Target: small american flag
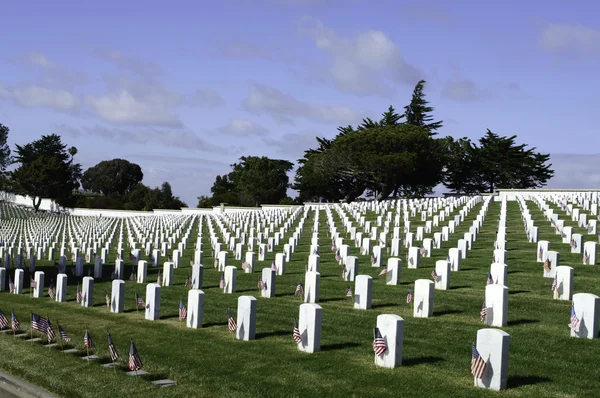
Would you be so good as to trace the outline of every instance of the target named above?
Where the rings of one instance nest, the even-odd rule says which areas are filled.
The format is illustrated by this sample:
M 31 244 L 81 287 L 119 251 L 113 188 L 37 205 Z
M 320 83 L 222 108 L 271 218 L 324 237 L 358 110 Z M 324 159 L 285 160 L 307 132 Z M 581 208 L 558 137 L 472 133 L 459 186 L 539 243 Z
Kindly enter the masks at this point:
M 219 285 L 220 290 L 221 289 L 224 289 L 225 285 L 224 274 L 221 274 Z
M 47 334 L 48 343 L 51 343 L 55 338 L 55 333 L 51 323 L 49 319 L 48 318 L 48 323 L 47 330 L 46 334 Z
M 411 304 L 413 299 L 413 295 L 411 289 L 409 289 L 408 292 L 406 299 L 406 303 L 409 304 Z
M 9 323 L 8 320 L 1 310 L 0 311 L 0 329 L 3 329 L 8 326 Z
M 52 279 L 49 287 L 48 290 L 48 295 L 51 299 L 55 299 L 56 295 L 56 292 L 53 281 Z
M 421 256 L 425 256 L 427 255 L 427 251 L 423 246 L 420 250 L 420 254 Z
M 341 262 L 341 257 L 338 251 L 337 253 L 336 251 L 335 260 L 339 262 L 340 260 Z
M 14 310 L 12 310 L 12 312 L 11 316 L 12 320 L 11 327 L 14 332 L 20 328 L 20 323 L 16 316 L 14 312 Z
M 584 252 L 584 263 L 585 265 L 589 265 L 590 257 L 590 256 L 586 249 Z
M 302 297 L 304 294 L 304 290 L 302 285 L 301 282 L 298 282 L 297 287 L 296 285 L 295 294 L 294 292 L 295 297 Z
M 557 275 L 555 274 L 552 285 L 551 290 L 553 292 L 555 292 L 557 289 Z
M 575 333 L 577 331 L 580 321 L 576 315 L 574 308 L 574 306 L 572 306 L 572 310 L 570 320 L 569 326 L 571 330 L 571 331 Z
M 31 328 L 42 333 L 47 333 L 48 324 L 48 320 L 47 319 L 40 316 L 32 313 L 31 316 Z
M 379 276 L 383 276 L 387 274 L 388 274 L 389 271 L 387 267 L 383 269 L 378 275 Z
M 158 285 L 162 285 L 162 278 L 160 270 L 159 269 L 157 279 L 157 283 Z
M 547 271 L 547 273 L 551 272 L 551 263 L 550 259 L 546 259 L 544 262 L 543 267 L 546 273 Z
M 58 323 L 59 334 L 60 338 L 67 343 L 69 343 L 71 340 L 69 336 L 63 328 Z
M 136 348 L 133 342 L 131 340 L 128 366 L 129 370 L 134 371 L 140 370 L 142 367 L 142 363 Z
M 271 269 L 277 271 L 277 266 L 274 260 L 273 260 L 271 264 Z
M 575 240 L 576 239 L 571 239 L 571 240 L 570 244 L 573 249 L 577 249 L 577 244 Z
M 218 268 L 219 266 L 219 260 L 217 259 L 215 259 L 214 264 L 214 268 Z
M 259 290 L 264 290 L 266 289 L 266 285 L 263 281 L 259 276 L 258 283 L 257 285 Z
M 136 278 L 136 273 L 132 272 L 129 279 L 130 281 L 134 281 L 138 278 Z
M 182 299 L 180 299 L 179 314 L 179 320 L 182 321 L 186 319 L 187 317 L 187 310 L 183 303 Z
M 188 276 L 185 281 L 184 286 L 186 287 L 190 286 L 190 276 L 188 273 Z
M 375 264 L 377 261 L 377 257 L 376 257 L 372 255 L 371 258 L 371 264 Z
M 482 308 L 480 312 L 480 320 L 483 322 L 485 322 L 487 314 L 487 308 L 485 304 L 485 302 L 483 302 Z
M 37 285 L 36 281 L 32 278 L 30 278 L 30 285 L 31 289 L 35 289 Z
M 144 301 L 141 296 L 136 293 L 135 295 L 136 297 L 136 305 L 139 309 L 139 307 L 144 307 L 146 306 Z
M 476 348 L 474 344 L 472 344 L 472 355 L 471 372 L 474 377 L 478 379 L 482 379 L 485 373 L 487 365 Z
M 92 339 L 90 334 L 89 334 L 87 330 L 86 331 L 84 335 L 84 346 L 86 349 L 90 349 L 95 348 L 95 344 Z
M 488 275 L 486 284 L 489 285 L 494 283 L 494 281 L 492 277 L 491 272 L 489 272 Z
M 352 290 L 350 287 L 347 287 L 346 290 L 346 297 L 353 297 Z
M 388 348 L 384 338 L 383 338 L 379 329 L 380 328 L 375 328 L 374 331 L 374 339 L 372 344 L 373 348 L 374 351 L 377 356 L 382 357 L 387 350 Z
M 77 286 L 76 295 L 76 301 L 79 305 L 81 303 L 83 298 L 82 293 L 80 289 L 79 283 Z
M 10 293 L 14 293 L 15 289 L 14 281 L 13 283 L 12 277 L 9 276 L 9 291 Z
M 111 303 L 111 299 L 109 294 L 106 288 L 105 290 L 104 288 L 105 292 L 105 297 L 106 307 L 109 308 L 110 308 Z
M 263 248 L 261 247 L 259 247 L 259 255 L 261 255 L 262 257 L 263 253 Z
M 337 250 L 337 249 L 335 245 L 336 244 L 332 245 L 331 250 L 332 252 L 336 252 Z
M 108 334 L 108 344 L 109 352 L 111 357 L 111 361 L 113 362 L 117 361 L 119 357 L 115 347 L 112 340 L 111 336 L 109 332 L 107 332 Z
M 542 260 L 543 258 L 543 248 L 540 246 L 538 250 L 538 260 Z
M 244 271 L 248 269 L 248 263 L 247 261 L 243 261 L 241 265 L 241 267 Z
M 294 317 L 293 336 L 293 340 L 294 340 L 296 344 L 300 344 L 302 341 L 302 337 L 298 327 L 298 324 L 295 318 Z
M 236 331 L 237 327 L 237 325 L 234 318 L 233 317 L 230 310 L 228 310 L 228 329 L 230 333 L 232 333 Z
M 431 275 L 434 282 L 438 282 L 440 279 L 440 278 L 436 272 L 435 270 L 436 269 L 432 270 Z

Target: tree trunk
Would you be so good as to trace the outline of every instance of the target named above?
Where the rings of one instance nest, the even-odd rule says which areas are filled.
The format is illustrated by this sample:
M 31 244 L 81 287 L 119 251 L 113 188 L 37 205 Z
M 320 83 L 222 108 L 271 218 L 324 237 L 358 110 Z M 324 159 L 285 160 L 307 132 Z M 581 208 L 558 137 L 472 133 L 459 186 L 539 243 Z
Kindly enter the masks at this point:
M 392 190 L 389 185 L 385 184 L 382 188 L 381 190 L 376 196 L 375 200 L 380 201 L 388 198 Z
M 33 200 L 33 204 L 35 212 L 38 212 L 39 208 L 41 204 L 42 198 L 40 197 L 34 197 Z

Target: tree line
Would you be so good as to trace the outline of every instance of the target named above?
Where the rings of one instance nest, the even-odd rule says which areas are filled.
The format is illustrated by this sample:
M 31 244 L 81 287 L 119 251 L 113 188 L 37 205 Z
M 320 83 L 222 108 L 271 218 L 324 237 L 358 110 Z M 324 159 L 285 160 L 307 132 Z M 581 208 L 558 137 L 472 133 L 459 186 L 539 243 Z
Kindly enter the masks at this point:
M 160 187 L 152 188 L 142 184 L 143 173 L 139 165 L 120 159 L 103 161 L 83 172 L 81 164 L 75 162 L 78 148 L 70 147 L 63 143 L 60 136 L 55 134 L 47 135 L 24 145 L 15 145 L 14 156 L 7 142 L 10 129 L 0 123 L 0 189 L 10 193 L 31 196 L 35 211 L 39 210 L 42 198 L 50 198 L 62 207 L 75 207 L 132 210 L 177 209 L 187 206 L 178 197 L 174 196 L 170 184 L 165 181 Z M 6 171 L 11 166 L 15 166 L 14 170 Z
M 502 188 L 517 188 L 522 189 L 543 187 L 554 174 L 549 163 L 550 156 L 516 142 L 517 136 L 501 136 L 489 130 L 476 142 L 468 138 L 439 137 L 437 131 L 443 127 L 443 121 L 436 121 L 424 92 L 425 81 L 421 80 L 415 85 L 410 103 L 404 107 L 404 112 L 400 114 L 391 105 L 379 120 L 365 119 L 357 126 L 339 126 L 335 138 L 316 137 L 316 147 L 305 150 L 303 158 L 299 160 L 293 183 L 289 183 L 287 173 L 294 167 L 290 162 L 262 157 L 242 157 L 229 174 L 217 176 L 211 190 L 212 196 L 200 196 L 198 207 L 216 206 L 222 203 L 245 206 L 263 203 L 299 204 L 307 201 L 348 202 L 364 197 L 382 200 L 392 197 L 421 197 L 433 193 L 433 188 L 441 184 L 454 194 L 469 194 L 490 193 Z M 298 191 L 298 196 L 293 200 L 286 195 L 289 187 Z
M 443 127 L 443 121 L 436 121 L 424 92 L 425 80 L 416 84 L 410 101 L 401 114 L 391 105 L 378 120 L 365 119 L 357 126 L 339 126 L 334 138 L 316 137 L 315 147 L 307 149 L 298 161 L 293 183 L 288 176 L 295 166 L 291 161 L 257 156 L 244 156 L 232 165 L 229 173 L 216 176 L 210 195 L 198 196 L 198 207 L 211 207 L 223 204 L 242 206 L 258 206 L 262 204 L 299 204 L 309 201 L 326 202 L 353 201 L 359 198 L 373 198 L 379 200 L 401 197 L 421 197 L 433 193 L 434 188 L 441 184 L 454 194 L 478 194 L 504 188 L 542 188 L 554 174 L 549 155 L 540 153 L 524 144 L 517 144 L 517 135 L 501 136 L 489 130 L 475 142 L 468 138 L 440 137 L 437 132 Z M 152 188 L 142 184 L 143 174 L 140 166 L 123 159 L 105 160 L 83 172 L 80 164 L 74 161 L 77 151 L 75 147 L 67 147 L 56 134 L 48 135 L 25 145 L 16 145 L 14 157 L 7 143 L 9 129 L 0 123 L 0 188 L 5 191 L 31 196 L 35 210 L 39 208 L 42 198 L 54 199 L 60 206 L 133 210 L 178 209 L 187 205 L 173 194 L 170 183 L 164 182 L 160 187 Z M 294 199 L 288 196 L 289 187 L 299 192 Z M 6 171 L 12 165 L 17 166 L 13 171 Z

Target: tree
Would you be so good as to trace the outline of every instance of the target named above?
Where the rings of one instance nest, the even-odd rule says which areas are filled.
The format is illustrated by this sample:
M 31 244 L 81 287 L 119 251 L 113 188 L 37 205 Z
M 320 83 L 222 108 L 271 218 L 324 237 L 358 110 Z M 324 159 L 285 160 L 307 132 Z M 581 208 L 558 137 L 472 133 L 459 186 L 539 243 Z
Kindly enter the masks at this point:
M 406 195 L 416 196 L 429 192 L 433 187 L 443 180 L 443 167 L 446 161 L 446 154 L 443 148 L 444 140 L 433 139 L 425 128 L 406 124 L 395 124 L 359 129 L 336 139 L 332 147 L 320 161 L 321 169 L 339 176 L 352 177 L 377 194 L 375 199 L 380 200 L 387 198 L 398 186 Z
M 452 145 L 452 151 L 445 181 L 445 186 L 457 193 L 470 193 L 493 192 L 498 189 L 526 189 L 543 187 L 554 174 L 551 164 L 547 164 L 551 156 L 535 152 L 536 148 L 527 149 L 527 144 L 518 145 L 515 143 L 516 135 L 505 137 L 499 136 L 488 129 L 486 134 L 479 139 L 479 146 L 473 145 L 465 138 Z
M 8 127 L 0 123 L 0 189 L 4 189 L 6 186 L 6 168 L 12 163 L 11 152 L 9 145 L 7 143 L 9 131 L 10 131 Z
M 143 173 L 140 166 L 123 159 L 114 159 L 101 162 L 94 166 L 86 170 L 81 181 L 83 188 L 89 191 L 101 193 L 105 195 L 125 195 L 130 193 L 143 179 Z
M 78 151 L 74 146 L 67 150 L 67 146 L 62 143 L 60 136 L 52 134 L 22 146 L 16 145 L 16 155 L 14 159 L 20 166 L 10 173 L 11 185 L 16 193 L 33 197 L 34 210 L 38 211 L 42 198 L 52 199 L 61 206 L 72 206 L 75 202 L 73 191 L 79 187 L 79 180 L 82 174 L 80 164 L 74 163 L 74 157 Z
M 438 134 L 434 131 L 442 127 L 442 121 L 432 122 L 433 116 L 429 115 L 435 108 L 428 106 L 428 102 L 425 98 L 425 94 L 423 92 L 423 88 L 426 81 L 421 79 L 415 86 L 410 104 L 404 107 L 405 111 L 404 117 L 406 118 L 405 123 L 410 125 L 419 126 L 425 128 L 432 136 Z
M 249 156 L 240 158 L 240 162 L 232 165 L 233 171 L 228 175 L 228 179 L 235 184 L 235 190 L 239 196 L 241 204 L 258 206 L 264 203 L 279 203 L 280 200 L 287 197 L 287 189 L 290 187 L 288 173 L 293 167 L 293 163 L 286 160 L 272 159 L 265 157 Z

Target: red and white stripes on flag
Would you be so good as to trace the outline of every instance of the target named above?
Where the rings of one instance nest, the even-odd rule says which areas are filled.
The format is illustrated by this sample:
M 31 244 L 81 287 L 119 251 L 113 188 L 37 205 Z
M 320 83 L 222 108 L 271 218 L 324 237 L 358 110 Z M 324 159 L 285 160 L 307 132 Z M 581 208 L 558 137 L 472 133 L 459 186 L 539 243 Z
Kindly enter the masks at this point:
M 294 340 L 296 344 L 300 344 L 302 341 L 302 337 L 300 332 L 298 326 L 296 319 L 294 318 L 293 336 L 293 340 Z
M 374 339 L 372 344 L 374 352 L 377 356 L 382 357 L 387 350 L 388 348 L 384 338 L 383 338 L 379 329 L 380 328 L 375 328 L 374 331 Z
M 482 379 L 485 373 L 487 367 L 486 360 L 485 362 L 473 343 L 472 346 L 472 355 L 471 372 L 474 377 L 478 379 Z

